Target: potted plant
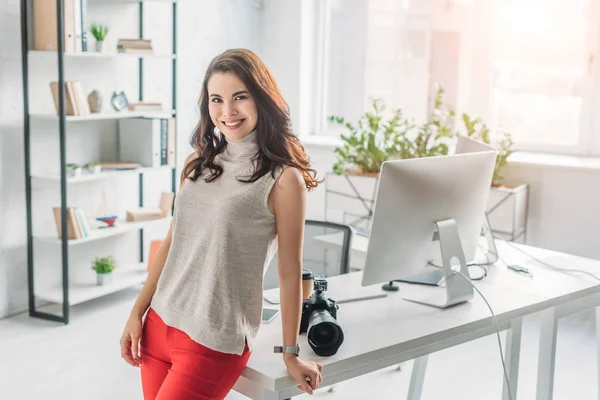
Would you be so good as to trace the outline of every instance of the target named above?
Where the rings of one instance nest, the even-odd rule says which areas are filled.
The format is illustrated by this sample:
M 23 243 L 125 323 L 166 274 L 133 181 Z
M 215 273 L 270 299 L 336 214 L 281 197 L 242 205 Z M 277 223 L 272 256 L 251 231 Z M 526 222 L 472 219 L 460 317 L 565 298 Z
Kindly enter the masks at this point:
M 400 110 L 395 110 L 391 119 L 384 123 L 382 113 L 385 108 L 381 100 L 373 100 L 373 112 L 368 112 L 358 121 L 358 129 L 340 117 L 330 116 L 329 120 L 345 126 L 350 135 L 342 135 L 343 146 L 336 148 L 337 160 L 333 167 L 334 172 L 341 175 L 349 172 L 348 164 L 363 174 L 377 176 L 382 163 L 387 160 L 447 155 L 449 151 L 449 146 L 456 138 L 459 132 L 454 129 L 455 111 L 443 104 L 444 89 L 440 86 L 436 94 L 432 111 L 425 122 L 419 126 L 403 118 Z M 509 133 L 502 132 L 496 142 L 491 144 L 489 128 L 478 118 L 473 118 L 463 112 L 462 119 L 466 135 L 497 147 L 498 154 L 493 181 L 496 187 L 502 178 L 501 170 L 507 163 L 507 158 L 512 152 L 513 142 Z M 411 131 L 416 127 L 416 132 Z
M 92 265 L 92 269 L 96 270 L 97 281 L 97 285 L 103 285 L 111 283 L 112 279 L 112 271 L 116 268 L 115 260 L 111 256 L 107 256 L 102 258 L 96 258 Z
M 67 163 L 66 166 L 67 170 L 67 174 L 72 177 L 77 177 L 81 175 L 82 174 L 82 170 L 81 166 L 75 163 Z
M 102 169 L 101 165 L 97 162 L 91 162 L 87 164 L 86 163 L 86 167 L 90 173 L 96 174 L 101 172 L 102 170 Z
M 90 32 L 94 37 L 96 41 L 96 51 L 100 53 L 104 51 L 104 41 L 108 32 L 108 26 L 106 25 L 93 23 L 90 27 Z
M 403 117 L 401 110 L 394 110 L 391 117 L 386 120 L 383 114 L 385 107 L 381 99 L 372 99 L 372 110 L 365 113 L 359 120 L 356 126 L 341 117 L 335 116 L 330 116 L 329 121 L 342 125 L 350 132 L 346 135 L 341 135 L 343 145 L 334 149 L 338 157 L 332 171 L 340 175 L 345 173 L 370 176 L 378 176 L 382 163 L 390 158 L 400 158 L 405 151 L 406 141 L 405 135 L 412 127 L 409 121 Z

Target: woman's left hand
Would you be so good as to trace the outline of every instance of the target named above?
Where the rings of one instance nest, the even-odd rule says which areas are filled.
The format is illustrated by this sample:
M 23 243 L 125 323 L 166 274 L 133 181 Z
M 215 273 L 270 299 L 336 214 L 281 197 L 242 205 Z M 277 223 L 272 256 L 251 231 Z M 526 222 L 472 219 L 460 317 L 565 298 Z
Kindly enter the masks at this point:
M 322 381 L 322 376 L 321 374 L 323 366 L 321 364 L 310 361 L 305 361 L 294 355 L 294 356 L 285 359 L 285 363 L 289 374 L 298 384 L 298 388 L 312 395 L 313 391 L 317 389 Z

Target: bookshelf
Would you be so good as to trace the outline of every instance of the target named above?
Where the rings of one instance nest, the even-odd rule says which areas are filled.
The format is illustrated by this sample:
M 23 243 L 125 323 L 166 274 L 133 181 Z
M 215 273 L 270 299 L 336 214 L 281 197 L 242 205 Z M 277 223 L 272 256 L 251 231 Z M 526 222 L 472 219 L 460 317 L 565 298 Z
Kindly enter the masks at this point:
M 68 122 L 78 122 L 93 121 L 118 119 L 135 118 L 170 118 L 175 114 L 175 110 L 173 110 L 169 113 L 168 111 L 126 111 L 124 110 L 120 112 L 104 112 L 81 116 L 66 116 L 65 121 Z M 44 121 L 55 121 L 59 119 L 59 116 L 52 114 L 30 114 L 31 120 Z
M 74 183 L 89 182 L 91 186 L 106 179 L 117 179 L 132 174 L 138 176 L 138 206 L 144 208 L 144 174 L 151 171 L 168 170 L 171 190 L 176 193 L 177 175 L 177 151 L 173 147 L 174 157 L 165 165 L 124 170 L 109 170 L 94 174 L 86 173 L 76 177 L 70 177 L 67 172 L 67 144 L 72 124 L 84 124 L 96 121 L 115 121 L 115 133 L 118 129 L 118 120 L 135 118 L 156 119 L 174 119 L 173 133 L 175 146 L 177 142 L 177 0 L 59 0 L 41 4 L 52 13 L 51 26 L 55 25 L 56 47 L 51 51 L 37 50 L 34 44 L 34 11 L 35 1 L 21 0 L 21 37 L 24 120 L 25 182 L 27 231 L 27 265 L 29 316 L 68 324 L 70 320 L 70 307 L 85 302 L 143 283 L 147 275 L 144 230 L 152 228 L 168 230 L 172 217 L 131 223 L 120 217 L 114 227 L 100 229 L 92 225 L 84 238 L 69 240 L 69 193 Z M 171 72 L 163 74 L 171 83 L 171 108 L 160 111 L 108 111 L 83 115 L 67 115 L 67 107 L 74 103 L 66 87 L 65 61 L 80 59 L 81 63 L 120 58 L 137 59 L 138 95 L 136 101 L 144 101 L 144 60 L 158 58 L 170 60 Z M 106 4 L 118 11 L 120 6 L 127 4 L 138 8 L 138 39 L 144 39 L 144 6 L 146 2 L 167 3 L 172 15 L 165 15 L 165 20 L 172 23 L 171 53 L 159 54 L 147 52 L 120 52 L 115 51 L 96 52 L 89 44 L 84 52 L 85 31 L 89 22 L 86 13 L 88 4 Z M 132 233 L 139 234 L 139 261 L 118 263 L 110 283 L 98 285 L 90 265 L 96 255 L 93 251 L 110 245 L 109 238 Z M 29 65 L 43 65 L 55 59 L 57 63 L 57 75 L 53 80 L 57 82 L 56 114 L 30 113 L 30 82 L 40 83 L 30 77 Z M 32 125 L 37 123 L 56 122 L 60 165 L 52 172 L 32 173 Z M 55 206 L 60 207 L 60 236 L 46 232 L 34 233 L 33 219 L 34 213 L 32 196 L 36 189 L 47 183 L 59 184 L 60 202 Z M 48 246 L 59 255 L 58 261 L 44 259 L 49 265 L 35 268 L 36 255 L 46 257 L 46 252 L 36 253 L 36 248 L 43 250 Z M 49 302 L 61 305 L 62 313 L 58 315 L 38 310 L 38 302 L 45 303 Z M 76 249 L 78 258 L 89 258 L 89 263 L 70 262 L 77 257 L 70 252 Z M 48 210 L 35 210 L 35 215 L 46 212 L 52 216 L 53 212 L 50 206 Z M 52 268 L 48 281 L 41 278 L 45 273 L 48 277 L 48 268 Z M 74 3 L 75 13 L 70 13 Z M 73 31 L 73 36 L 64 35 Z M 108 62 L 106 68 L 112 68 Z M 50 15 L 45 12 L 40 15 Z
M 68 246 L 74 246 L 112 237 L 129 232 L 150 227 L 157 225 L 162 225 L 168 227 L 168 223 L 170 223 L 172 219 L 171 217 L 164 218 L 146 221 L 134 222 L 117 222 L 115 226 L 109 228 L 91 229 L 90 234 L 88 237 L 80 239 L 74 239 L 68 240 Z M 54 236 L 34 236 L 34 239 L 46 243 L 60 245 L 63 240 Z
M 87 182 L 121 177 L 123 176 L 135 174 L 141 174 L 146 172 L 165 170 L 173 168 L 169 166 L 156 167 L 138 168 L 126 170 L 105 170 L 99 173 L 85 173 L 79 176 L 73 177 L 67 177 L 67 183 L 74 183 Z M 56 182 L 61 180 L 61 175 L 59 173 L 55 174 L 32 175 L 32 180 L 41 184 L 45 182 Z
M 78 304 L 125 289 L 144 282 L 146 278 L 147 274 L 146 264 L 142 263 L 130 264 L 121 266 L 115 269 L 112 283 L 102 286 L 98 286 L 92 278 L 87 279 L 82 279 L 75 283 L 71 283 L 69 287 L 69 305 L 74 305 Z M 62 286 L 51 286 L 51 287 L 41 290 L 36 293 L 36 297 L 42 300 L 63 305 L 64 300 Z M 89 268 L 89 265 L 79 266 L 85 268 Z
M 74 59 L 101 59 L 124 58 L 157 58 L 177 59 L 177 54 L 159 54 L 137 53 L 113 52 L 93 52 L 68 52 L 64 53 L 65 58 Z M 51 54 L 57 56 L 57 51 L 50 51 L 32 50 L 28 52 L 30 57 L 39 57 Z

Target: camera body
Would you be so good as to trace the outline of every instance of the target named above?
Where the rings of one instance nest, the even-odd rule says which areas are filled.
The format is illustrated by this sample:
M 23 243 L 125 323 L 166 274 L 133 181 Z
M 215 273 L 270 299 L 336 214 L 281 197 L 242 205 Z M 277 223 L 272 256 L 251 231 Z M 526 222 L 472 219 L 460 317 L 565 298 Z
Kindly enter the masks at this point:
M 327 288 L 327 281 L 323 278 L 315 278 L 313 284 L 313 292 L 309 298 L 303 301 L 300 329 L 299 333 L 307 333 L 309 345 L 317 355 L 324 356 L 330 356 L 335 354 L 343 342 L 344 337 L 343 332 L 337 321 L 337 311 L 339 307 L 335 300 L 329 299 L 326 294 Z
M 309 298 L 303 301 L 300 329 L 300 333 L 307 332 L 309 325 L 309 320 L 314 311 L 318 311 L 322 310 L 327 312 L 335 319 L 337 319 L 337 311 L 339 307 L 335 301 L 326 297 L 327 285 L 327 281 L 323 278 L 315 278 L 313 285 L 313 292 Z

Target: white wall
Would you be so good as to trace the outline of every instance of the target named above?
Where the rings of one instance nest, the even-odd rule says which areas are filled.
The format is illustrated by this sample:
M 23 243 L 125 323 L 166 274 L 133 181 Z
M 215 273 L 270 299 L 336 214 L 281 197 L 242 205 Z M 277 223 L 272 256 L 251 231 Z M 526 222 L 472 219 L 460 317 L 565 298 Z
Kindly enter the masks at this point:
M 23 109 L 20 38 L 20 0 L 4 1 L 0 18 L 0 178 L 0 317 L 27 310 L 26 222 L 24 184 L 23 133 Z M 205 69 L 212 58 L 229 47 L 245 47 L 260 53 L 262 25 L 260 2 L 249 0 L 212 1 L 206 0 L 179 0 L 178 5 L 178 143 L 180 165 L 190 150 L 188 140 L 198 117 L 197 104 Z M 130 99 L 137 99 L 137 60 L 120 60 L 66 60 L 66 79 L 80 79 L 86 94 L 97 88 L 107 98 L 113 90 L 123 89 Z M 69 204 L 82 207 L 88 215 L 123 211 L 137 204 L 137 176 L 102 182 L 69 186 Z M 68 125 L 67 155 L 69 160 L 80 162 L 110 158 L 114 151 L 116 139 L 114 120 L 90 123 Z M 90 20 L 109 24 L 111 29 L 106 45 L 112 48 L 118 37 L 137 36 L 137 7 L 136 3 L 90 2 Z M 54 112 L 48 81 L 57 79 L 56 57 L 41 55 L 30 58 L 30 112 Z M 56 124 L 42 124 L 36 123 L 32 137 L 33 171 L 55 170 L 59 169 L 58 154 L 58 134 Z M 171 29 L 170 4 L 147 2 L 145 25 L 146 36 L 152 38 L 157 53 L 170 52 Z M 168 107 L 171 97 L 170 64 L 169 60 L 147 60 L 145 64 L 145 100 L 160 100 Z M 58 185 L 35 185 L 33 196 L 35 233 L 55 233 L 50 206 L 59 204 Z M 145 204 L 156 203 L 160 190 L 170 190 L 169 177 L 153 174 L 146 177 Z M 111 242 L 121 259 L 137 257 L 137 233 Z M 89 247 L 71 254 L 72 268 L 89 268 L 89 258 L 98 247 Z M 58 263 L 47 265 L 36 264 L 36 271 L 45 273 L 50 281 L 59 277 Z M 55 253 L 55 249 L 35 246 L 36 258 Z M 148 233 L 147 237 L 165 235 L 162 231 Z M 74 275 L 82 271 L 75 269 L 70 272 Z M 106 98 L 104 107 L 110 107 Z
M 294 129 L 298 130 L 300 95 L 300 76 L 301 20 L 302 6 L 300 0 L 262 0 L 261 38 L 259 55 L 273 74 L 290 109 Z

